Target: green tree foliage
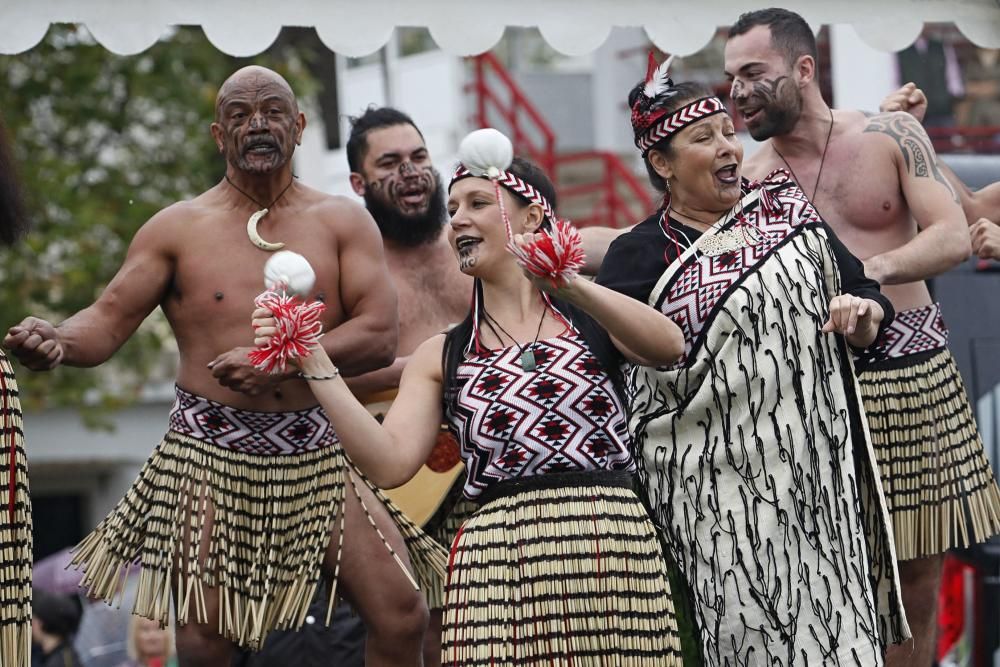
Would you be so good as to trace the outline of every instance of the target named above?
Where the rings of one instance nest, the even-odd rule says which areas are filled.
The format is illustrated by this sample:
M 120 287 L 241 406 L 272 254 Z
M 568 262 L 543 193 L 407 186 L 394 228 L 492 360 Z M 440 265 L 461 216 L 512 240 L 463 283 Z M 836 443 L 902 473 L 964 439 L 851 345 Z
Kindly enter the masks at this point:
M 271 67 L 285 75 L 300 96 L 313 90 L 307 67 L 309 52 L 286 36 L 264 56 L 241 61 L 218 52 L 197 28 L 180 28 L 141 55 L 126 57 L 111 54 L 75 25 L 53 27 L 44 41 L 28 53 L 0 57 L 0 110 L 12 139 L 34 229 L 24 243 L 0 253 L 0 307 L 2 332 L 31 313 L 57 322 L 92 303 L 114 275 L 136 230 L 157 211 L 175 201 L 190 198 L 215 184 L 225 171 L 209 132 L 217 88 L 232 71 L 251 62 Z M 28 408 L 87 405 L 86 414 L 93 416 L 135 400 L 149 377 L 170 378 L 173 370 L 173 341 L 159 310 L 101 370 L 61 368 L 47 374 L 18 369 L 22 400 Z

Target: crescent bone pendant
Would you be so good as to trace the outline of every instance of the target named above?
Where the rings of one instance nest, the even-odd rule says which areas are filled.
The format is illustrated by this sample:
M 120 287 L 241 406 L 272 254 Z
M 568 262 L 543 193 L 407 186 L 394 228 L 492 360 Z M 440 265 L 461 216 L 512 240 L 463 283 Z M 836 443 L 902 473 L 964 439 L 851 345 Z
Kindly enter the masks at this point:
M 286 245 L 282 242 L 272 243 L 265 240 L 260 236 L 257 230 L 257 225 L 260 219 L 268 213 L 269 209 L 265 208 L 252 214 L 248 220 L 247 225 L 247 234 L 251 242 L 260 249 L 267 251 L 274 251 L 279 250 Z

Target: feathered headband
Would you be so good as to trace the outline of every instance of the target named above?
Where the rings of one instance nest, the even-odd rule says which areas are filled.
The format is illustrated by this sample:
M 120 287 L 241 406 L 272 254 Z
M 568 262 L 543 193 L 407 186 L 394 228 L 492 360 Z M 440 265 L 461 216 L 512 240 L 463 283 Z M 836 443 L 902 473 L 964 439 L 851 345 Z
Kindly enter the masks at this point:
M 672 112 L 668 112 L 662 105 L 676 93 L 669 71 L 673 55 L 657 66 L 652 50 L 648 57 L 647 72 L 643 88 L 636 97 L 631 110 L 631 120 L 636 145 L 644 157 L 655 144 L 701 119 L 725 111 L 725 106 L 718 97 L 712 96 L 697 99 Z

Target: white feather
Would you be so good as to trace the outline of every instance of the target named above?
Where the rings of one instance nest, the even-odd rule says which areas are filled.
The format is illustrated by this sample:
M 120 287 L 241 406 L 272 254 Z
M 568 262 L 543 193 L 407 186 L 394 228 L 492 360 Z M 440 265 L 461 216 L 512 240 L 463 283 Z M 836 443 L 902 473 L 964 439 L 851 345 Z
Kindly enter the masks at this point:
M 265 285 L 267 289 L 273 289 L 280 285 L 284 285 L 286 292 L 304 297 L 311 291 L 315 283 L 315 273 L 308 261 L 300 254 L 290 251 L 280 251 L 271 256 L 266 263 L 264 270 Z
M 513 147 L 511 142 L 504 134 L 493 128 L 484 128 L 470 133 L 461 141 L 458 150 L 458 156 L 460 161 L 470 173 L 476 176 L 494 178 L 499 175 L 499 171 L 505 171 L 510 165 L 513 159 Z
M 650 80 L 646 82 L 643 93 L 647 98 L 652 99 L 666 91 L 668 88 L 669 72 L 674 56 L 672 55 L 658 66 Z

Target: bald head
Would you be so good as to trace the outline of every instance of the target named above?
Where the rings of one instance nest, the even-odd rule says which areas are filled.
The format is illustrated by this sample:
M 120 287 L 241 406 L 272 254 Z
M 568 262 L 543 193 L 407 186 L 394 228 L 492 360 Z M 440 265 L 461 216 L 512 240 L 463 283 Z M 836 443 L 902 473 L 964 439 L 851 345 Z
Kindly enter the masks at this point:
M 285 79 L 277 73 L 264 67 L 250 66 L 236 71 L 221 86 L 216 99 L 216 117 L 211 129 L 218 148 L 234 168 L 250 173 L 269 173 L 282 168 L 288 163 L 305 127 L 305 117 L 299 110 L 293 91 Z
M 297 102 L 295 95 L 287 81 L 279 74 L 273 70 L 260 66 L 252 65 L 241 68 L 228 77 L 219 89 L 216 100 L 216 119 L 220 119 L 220 113 L 225 103 L 235 97 L 244 98 L 248 97 L 257 98 L 276 95 L 286 100 L 298 112 Z

